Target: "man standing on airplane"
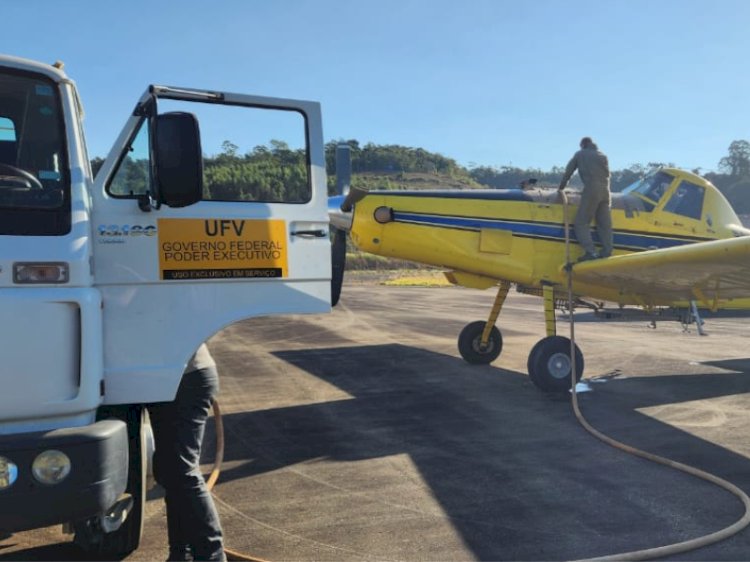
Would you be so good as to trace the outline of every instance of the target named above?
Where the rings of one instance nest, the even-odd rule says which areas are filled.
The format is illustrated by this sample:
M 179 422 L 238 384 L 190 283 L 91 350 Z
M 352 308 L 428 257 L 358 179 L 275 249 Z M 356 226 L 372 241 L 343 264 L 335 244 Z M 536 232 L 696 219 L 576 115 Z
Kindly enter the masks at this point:
M 597 146 L 590 137 L 584 137 L 580 142 L 580 150 L 576 152 L 569 162 L 559 186 L 559 192 L 565 188 L 573 173 L 577 170 L 584 185 L 574 223 L 574 230 L 578 241 L 586 252 L 578 261 L 583 261 L 611 256 L 613 246 L 613 240 L 611 214 L 610 174 L 607 156 L 599 150 Z M 602 245 L 602 251 L 600 255 L 596 250 L 590 232 L 590 224 L 593 218 L 596 222 L 597 232 Z

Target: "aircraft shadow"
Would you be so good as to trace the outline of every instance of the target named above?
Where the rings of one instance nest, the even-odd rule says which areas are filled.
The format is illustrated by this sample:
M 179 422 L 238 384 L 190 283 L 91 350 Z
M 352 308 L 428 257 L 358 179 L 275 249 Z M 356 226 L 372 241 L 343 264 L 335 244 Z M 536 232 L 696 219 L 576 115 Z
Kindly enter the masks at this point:
M 658 323 L 671 322 L 677 322 L 678 318 L 676 314 L 670 314 L 666 312 L 661 316 L 657 314 L 652 315 L 648 315 L 643 311 L 639 309 L 627 308 L 623 311 L 613 308 L 602 311 L 584 310 L 577 309 L 574 313 L 576 323 L 593 322 L 605 323 L 610 322 L 641 322 L 646 323 L 651 321 L 652 319 Z M 720 319 L 746 319 L 750 314 L 750 310 L 719 310 L 714 312 L 713 311 L 700 309 L 700 317 L 705 321 Z M 567 312 L 560 312 L 557 317 L 562 321 L 567 322 L 568 318 Z M 710 323 L 704 327 L 710 331 Z
M 742 515 L 742 505 L 731 496 L 709 484 L 622 453 L 595 440 L 580 427 L 572 414 L 568 397 L 546 395 L 535 389 L 526 375 L 489 366 L 471 367 L 457 358 L 401 345 L 282 351 L 274 355 L 352 395 L 353 399 L 226 415 L 224 419 L 227 444 L 224 460 L 253 460 L 222 472 L 220 483 L 250 477 L 315 459 L 354 461 L 407 453 L 454 529 L 479 560 L 552 560 L 596 556 L 656 546 L 693 538 L 730 524 Z M 579 395 L 582 409 L 596 427 L 629 444 L 704 468 L 750 491 L 750 460 L 745 456 L 639 412 L 641 408 L 750 393 L 748 369 L 738 373 L 664 376 L 608 380 L 606 384 L 593 384 L 594 391 Z M 698 552 L 695 559 L 745 559 L 750 548 L 750 539 L 746 534 Z M 371 553 L 374 557 L 408 557 L 408 553 Z M 750 418 L 744 419 L 740 431 L 748 430 Z

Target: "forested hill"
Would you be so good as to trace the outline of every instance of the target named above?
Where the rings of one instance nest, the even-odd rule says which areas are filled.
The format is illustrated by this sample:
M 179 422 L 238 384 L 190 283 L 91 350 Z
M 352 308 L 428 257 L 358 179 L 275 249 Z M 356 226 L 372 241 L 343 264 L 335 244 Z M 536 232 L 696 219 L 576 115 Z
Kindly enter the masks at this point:
M 550 170 L 526 169 L 510 166 L 489 167 L 483 166 L 467 168 L 460 165 L 453 159 L 418 148 L 395 145 L 378 145 L 370 143 L 361 146 L 357 140 L 331 141 L 326 146 L 326 155 L 330 192 L 335 184 L 335 148 L 340 141 L 351 145 L 353 185 L 370 189 L 495 188 L 516 188 L 522 181 L 535 177 L 542 186 L 558 186 L 564 172 L 564 165 Z M 728 154 L 717 163 L 718 172 L 703 173 L 698 169 L 692 171 L 705 177 L 725 194 L 738 213 L 750 213 L 750 141 L 739 140 L 731 143 L 728 149 Z M 654 168 L 675 165 L 667 162 L 651 162 L 643 164 L 635 164 L 623 170 L 612 170 L 611 186 L 613 191 L 620 191 Z M 581 185 L 577 173 L 571 182 L 572 186 Z
M 355 140 L 348 140 L 352 159 L 352 185 L 368 189 L 465 189 L 518 187 L 521 181 L 536 177 L 539 186 L 557 187 L 564 171 L 563 167 L 555 167 L 550 170 L 526 169 L 509 166 L 491 167 L 487 166 L 463 167 L 451 158 L 419 148 L 396 145 L 361 144 Z M 294 200 L 296 196 L 303 200 L 306 188 L 305 155 L 303 150 L 290 148 L 281 141 L 270 141 L 269 146 L 258 146 L 246 154 L 239 154 L 236 145 L 226 141 L 222 153 L 204 158 L 207 198 L 222 199 L 224 192 L 250 200 Z M 738 140 L 730 144 L 727 155 L 717 163 L 718 172 L 703 173 L 699 170 L 692 170 L 707 178 L 722 191 L 740 214 L 750 214 L 750 141 Z M 127 159 L 124 164 L 125 170 L 117 179 L 124 183 L 119 188 L 121 193 L 139 193 L 138 184 L 144 184 L 148 175 L 147 162 Z M 612 191 L 620 191 L 654 168 L 673 164 L 657 162 L 636 164 L 622 170 L 612 170 Z M 335 154 L 337 145 L 343 141 L 331 141 L 325 146 L 329 193 L 334 193 L 336 180 Z M 95 172 L 100 168 L 103 159 L 97 158 L 91 163 Z M 576 174 L 571 185 L 581 185 Z

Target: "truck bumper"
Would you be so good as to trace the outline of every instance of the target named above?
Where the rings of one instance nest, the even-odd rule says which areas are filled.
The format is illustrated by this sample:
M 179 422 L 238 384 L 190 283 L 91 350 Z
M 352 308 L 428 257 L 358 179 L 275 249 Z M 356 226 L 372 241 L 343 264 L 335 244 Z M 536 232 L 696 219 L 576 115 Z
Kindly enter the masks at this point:
M 18 476 L 16 482 L 8 488 L 0 491 L 0 530 L 10 532 L 42 527 L 89 517 L 101 513 L 114 504 L 126 488 L 128 465 L 128 437 L 125 423 L 118 420 L 104 420 L 85 427 L 67 428 L 44 432 L 0 436 L 0 455 L 18 465 Z M 46 485 L 37 481 L 32 474 L 32 464 L 37 455 L 51 448 L 63 452 L 71 459 L 71 470 L 67 478 L 57 485 Z

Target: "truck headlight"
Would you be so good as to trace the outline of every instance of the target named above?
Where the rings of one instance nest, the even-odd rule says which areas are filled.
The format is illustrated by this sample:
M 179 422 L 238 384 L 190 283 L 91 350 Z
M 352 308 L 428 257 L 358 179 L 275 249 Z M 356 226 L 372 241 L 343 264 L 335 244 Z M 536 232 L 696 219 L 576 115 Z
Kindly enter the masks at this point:
M 4 457 L 0 456 L 0 490 L 8 488 L 14 484 L 18 475 L 18 469 L 16 464 Z
M 57 484 L 61 482 L 67 477 L 71 470 L 71 462 L 68 456 L 63 452 L 56 450 L 47 450 L 38 455 L 32 463 L 32 472 L 36 480 L 44 484 L 51 485 Z

